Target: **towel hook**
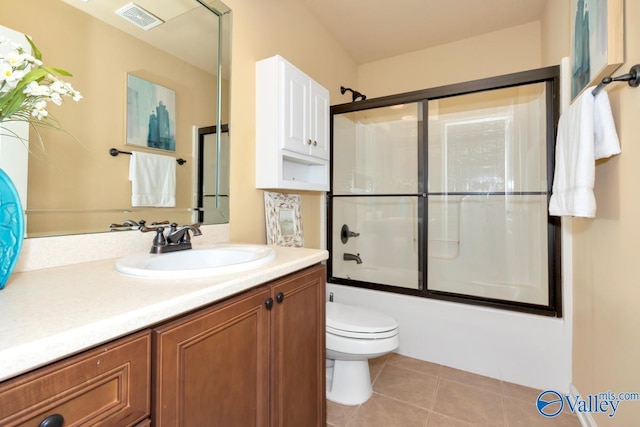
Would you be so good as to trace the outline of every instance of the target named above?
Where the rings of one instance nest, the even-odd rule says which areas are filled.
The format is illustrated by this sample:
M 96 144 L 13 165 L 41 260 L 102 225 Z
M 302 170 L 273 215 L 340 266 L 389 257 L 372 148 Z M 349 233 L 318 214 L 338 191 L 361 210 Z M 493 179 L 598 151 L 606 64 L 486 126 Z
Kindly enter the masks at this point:
M 627 81 L 630 87 L 636 87 L 640 86 L 640 64 L 635 64 L 637 65 L 632 66 L 629 73 L 616 77 L 611 77 L 611 76 L 603 78 L 601 83 L 592 91 L 592 95 L 595 96 L 607 85 L 615 81 Z

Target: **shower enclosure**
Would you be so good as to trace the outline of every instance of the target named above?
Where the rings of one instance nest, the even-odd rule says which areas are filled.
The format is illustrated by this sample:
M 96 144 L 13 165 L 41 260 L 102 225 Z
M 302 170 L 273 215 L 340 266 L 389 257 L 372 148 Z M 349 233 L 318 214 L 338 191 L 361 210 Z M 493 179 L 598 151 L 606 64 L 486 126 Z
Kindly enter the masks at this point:
M 554 139 L 557 113 L 558 66 L 332 107 L 332 181 L 328 201 L 329 282 L 555 316 L 560 316 L 559 219 L 548 216 L 547 209 L 552 180 Z

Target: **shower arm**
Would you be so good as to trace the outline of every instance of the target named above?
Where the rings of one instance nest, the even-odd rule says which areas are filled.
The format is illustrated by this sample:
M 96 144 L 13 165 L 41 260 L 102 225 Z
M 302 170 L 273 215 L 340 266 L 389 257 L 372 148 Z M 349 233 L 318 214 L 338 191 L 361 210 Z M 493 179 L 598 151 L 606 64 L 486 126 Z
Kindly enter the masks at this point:
M 341 94 L 343 94 L 343 95 L 348 91 L 352 93 L 352 102 L 361 101 L 367 100 L 366 99 L 366 95 L 363 94 L 350 88 L 347 88 L 341 85 L 340 90 Z

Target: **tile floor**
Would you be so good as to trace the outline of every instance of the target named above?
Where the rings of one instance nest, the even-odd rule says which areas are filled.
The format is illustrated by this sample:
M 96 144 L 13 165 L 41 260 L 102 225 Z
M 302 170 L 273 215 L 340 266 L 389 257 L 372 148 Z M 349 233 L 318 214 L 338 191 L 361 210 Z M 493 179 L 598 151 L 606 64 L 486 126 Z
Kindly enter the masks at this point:
M 346 406 L 327 401 L 327 426 L 336 427 L 490 427 L 581 427 L 575 414 L 565 413 L 553 418 L 544 418 L 536 411 L 535 402 L 540 391 L 518 385 L 399 355 L 395 353 L 370 361 L 373 395 L 368 401 L 359 406 Z

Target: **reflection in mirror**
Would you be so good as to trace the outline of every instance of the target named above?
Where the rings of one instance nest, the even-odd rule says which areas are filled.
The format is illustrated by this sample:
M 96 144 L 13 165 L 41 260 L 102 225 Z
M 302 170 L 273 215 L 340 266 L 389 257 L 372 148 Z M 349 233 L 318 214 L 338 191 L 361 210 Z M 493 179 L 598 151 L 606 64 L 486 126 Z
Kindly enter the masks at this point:
M 206 208 L 197 205 L 197 166 L 199 162 L 193 128 L 204 128 L 228 123 L 230 10 L 218 1 L 184 0 L 139 0 L 137 4 L 162 20 L 162 24 L 146 31 L 117 15 L 115 11 L 127 4 L 129 0 L 105 0 L 85 2 L 81 0 L 21 0 L 3 4 L 0 25 L 31 36 L 42 53 L 46 64 L 70 71 L 74 75 L 67 80 L 84 95 L 82 101 L 48 109 L 66 132 L 44 129 L 40 132 L 46 149 L 38 149 L 34 132 L 30 132 L 26 203 L 27 233 L 28 237 L 108 231 L 109 224 L 144 219 L 149 222 L 168 220 L 184 224 L 194 222 L 202 208 L 206 210 L 205 221 L 228 222 L 228 188 L 225 193 L 226 203 L 215 203 L 212 208 L 220 210 L 209 215 Z M 126 74 L 133 74 L 176 92 L 175 152 L 162 152 L 144 147 L 125 145 L 126 129 Z M 129 179 L 129 155 L 109 156 L 109 148 L 169 155 L 188 160 L 184 165 L 176 167 L 176 208 L 133 208 L 131 202 L 131 183 Z M 228 174 L 228 157 L 220 152 L 221 136 L 217 135 L 215 165 L 220 183 L 229 181 L 218 174 Z
M 202 223 L 224 223 L 228 222 L 229 202 L 229 179 L 230 175 L 229 164 L 229 130 L 227 125 L 222 125 L 222 133 L 218 135 L 216 126 L 198 129 L 198 181 L 197 191 L 198 197 L 197 206 L 200 207 L 196 221 Z

